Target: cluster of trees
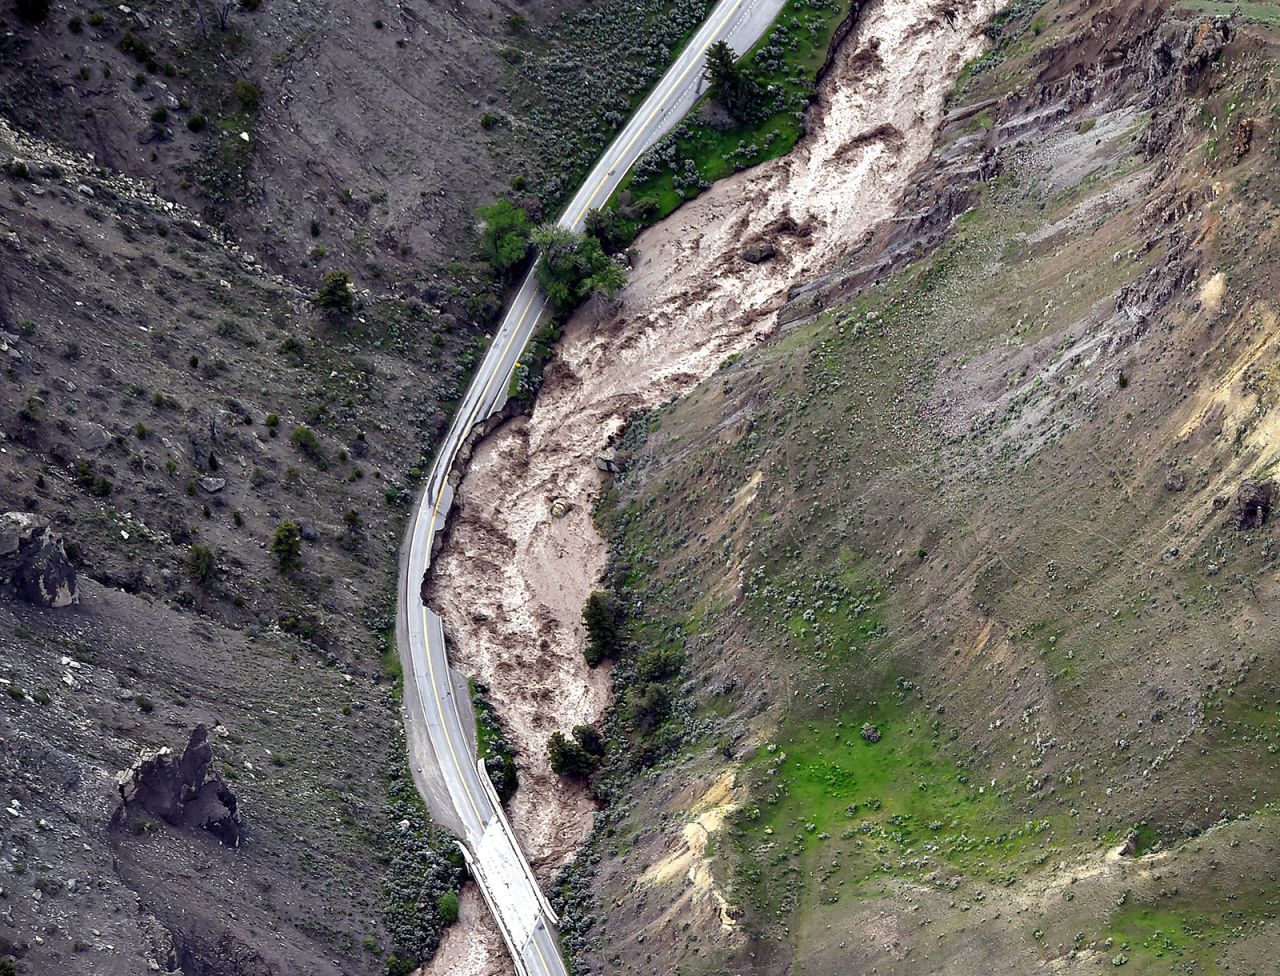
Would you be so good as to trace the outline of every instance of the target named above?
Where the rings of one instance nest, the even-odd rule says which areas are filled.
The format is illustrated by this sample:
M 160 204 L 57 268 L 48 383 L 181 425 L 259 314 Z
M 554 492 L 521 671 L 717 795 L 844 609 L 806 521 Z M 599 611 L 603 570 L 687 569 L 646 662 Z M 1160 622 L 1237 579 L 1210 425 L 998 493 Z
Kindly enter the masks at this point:
M 540 252 L 535 274 L 557 315 L 567 315 L 593 295 L 611 299 L 626 283 L 629 271 L 623 261 L 611 256 L 625 247 L 629 241 L 626 228 L 618 216 L 610 212 L 597 210 L 587 214 L 586 233 L 577 234 L 551 223 L 535 227 L 527 211 L 505 199 L 477 211 L 483 221 L 479 250 L 495 271 L 504 276 L 525 263 L 534 247 Z
M 604 740 L 598 730 L 589 725 L 574 726 L 570 738 L 558 731 L 552 734 L 547 745 L 551 768 L 556 774 L 584 778 L 594 771 L 604 756 L 606 749 Z
M 555 312 L 560 315 L 567 315 L 593 295 L 611 299 L 626 283 L 628 278 L 628 266 L 607 254 L 599 239 L 590 234 L 577 234 L 555 225 L 544 225 L 534 232 L 533 241 L 541 252 L 535 273 Z
M 725 41 L 718 41 L 707 50 L 704 67 L 704 79 L 708 82 L 713 98 L 739 123 L 757 122 L 767 109 L 765 88 L 737 60 L 732 50 Z
M 671 713 L 673 704 L 669 684 L 682 670 L 684 659 L 683 651 L 677 647 L 670 646 L 654 648 L 643 653 L 636 660 L 636 680 L 628 690 L 626 697 L 625 714 L 629 724 L 642 734 L 648 734 L 662 724 Z
M 615 676 L 619 689 L 619 701 L 616 707 L 617 727 L 630 733 L 623 740 L 627 761 L 638 768 L 654 763 L 678 744 L 683 734 L 680 724 L 668 721 L 675 712 L 674 687 L 684 667 L 685 653 L 679 642 L 651 647 L 634 657 L 634 670 L 622 669 Z M 625 617 L 621 603 L 611 591 L 593 592 L 584 607 L 583 618 L 588 635 L 584 655 L 593 668 L 607 658 L 620 659 L 630 653 L 624 634 Z M 599 766 L 607 751 L 606 743 L 598 730 L 590 726 L 576 726 L 569 736 L 557 731 L 548 740 L 548 755 L 552 770 L 560 775 L 588 778 Z

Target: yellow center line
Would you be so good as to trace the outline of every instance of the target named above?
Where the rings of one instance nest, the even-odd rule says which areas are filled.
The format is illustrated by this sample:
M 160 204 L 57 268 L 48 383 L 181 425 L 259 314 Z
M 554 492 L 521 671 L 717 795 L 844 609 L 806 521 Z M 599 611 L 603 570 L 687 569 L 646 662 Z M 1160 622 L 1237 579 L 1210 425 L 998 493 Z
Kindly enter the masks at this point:
M 440 696 L 430 652 L 429 646 L 426 651 L 433 693 L 451 755 L 457 768 L 460 780 L 477 819 L 483 828 L 485 824 L 485 820 L 480 814 L 475 800 L 471 793 L 465 777 L 451 736 L 448 730 L 448 724 Z M 424 635 L 429 625 L 426 607 L 424 605 L 423 613 Z
M 648 125 L 671 99 L 689 72 L 699 64 L 699 59 L 714 42 L 713 38 L 718 31 L 741 7 L 743 0 L 737 0 L 717 27 L 711 32 L 711 36 L 698 52 L 697 56 L 685 68 L 678 77 L 669 92 L 651 110 L 648 117 L 623 149 L 619 155 L 625 157 L 635 143 L 643 134 Z M 574 218 L 574 224 L 580 219 L 608 180 L 608 172 L 596 185 L 590 197 L 584 203 Z
M 540 946 L 537 939 L 537 927 L 535 926 L 531 939 L 542 965 L 544 973 L 551 973 L 552 971 Z

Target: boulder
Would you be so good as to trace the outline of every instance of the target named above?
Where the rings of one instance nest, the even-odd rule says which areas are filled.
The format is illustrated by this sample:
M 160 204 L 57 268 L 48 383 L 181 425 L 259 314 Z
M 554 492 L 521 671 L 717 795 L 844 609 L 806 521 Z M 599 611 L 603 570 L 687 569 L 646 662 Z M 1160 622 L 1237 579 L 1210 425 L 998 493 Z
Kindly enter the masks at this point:
M 741 255 L 744 261 L 754 264 L 762 263 L 774 257 L 777 252 L 775 247 L 771 242 L 762 241 L 745 247 Z
M 0 580 L 8 581 L 21 599 L 40 606 L 59 608 L 80 602 L 76 573 L 67 556 L 61 538 L 53 532 L 47 521 L 32 513 L 10 512 L 0 515 Z
M 865 740 L 872 743 L 878 742 L 881 737 L 881 733 L 876 725 L 869 723 L 864 723 L 860 730 L 861 737 Z
M 596 468 L 601 471 L 610 474 L 620 474 L 624 469 L 624 465 L 618 454 L 615 450 L 607 450 L 597 457 L 596 462 Z
M 1164 484 L 1165 489 L 1170 492 L 1182 492 L 1186 487 L 1187 480 L 1185 473 L 1175 469 L 1167 473 Z
M 1234 519 L 1237 530 L 1245 530 L 1261 528 L 1267 520 L 1275 494 L 1276 484 L 1271 480 L 1261 482 L 1251 479 L 1246 479 L 1236 492 Z
M 242 824 L 236 797 L 214 768 L 212 747 L 208 743 L 208 728 L 200 723 L 193 730 L 185 750 L 178 756 L 169 748 L 145 754 L 129 769 L 118 774 L 117 782 L 122 801 L 122 810 L 138 808 L 176 827 L 196 828 L 208 831 L 228 846 L 238 847 L 242 836 Z

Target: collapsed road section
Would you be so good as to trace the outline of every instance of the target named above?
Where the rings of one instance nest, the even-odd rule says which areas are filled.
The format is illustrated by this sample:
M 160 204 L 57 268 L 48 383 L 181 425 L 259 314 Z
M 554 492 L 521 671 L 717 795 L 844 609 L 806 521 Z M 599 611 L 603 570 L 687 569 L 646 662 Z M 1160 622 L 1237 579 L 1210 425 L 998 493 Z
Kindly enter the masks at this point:
M 553 929 L 556 921 L 486 780 L 477 767 L 473 717 L 463 678 L 450 667 L 440 618 L 423 602 L 422 587 L 452 504 L 457 468 L 485 423 L 503 407 L 514 366 L 546 308 L 532 272 L 528 273 L 457 410 L 430 473 L 407 536 L 403 554 L 396 634 L 405 678 L 404 705 L 410 761 L 416 784 L 437 820 L 455 831 L 519 972 L 551 976 L 566 972 Z M 707 48 L 721 40 L 742 53 L 764 33 L 785 0 L 722 0 L 597 163 L 558 222 L 572 232 L 581 229 L 588 211 L 606 202 L 638 157 L 681 119 L 703 91 L 702 66 Z

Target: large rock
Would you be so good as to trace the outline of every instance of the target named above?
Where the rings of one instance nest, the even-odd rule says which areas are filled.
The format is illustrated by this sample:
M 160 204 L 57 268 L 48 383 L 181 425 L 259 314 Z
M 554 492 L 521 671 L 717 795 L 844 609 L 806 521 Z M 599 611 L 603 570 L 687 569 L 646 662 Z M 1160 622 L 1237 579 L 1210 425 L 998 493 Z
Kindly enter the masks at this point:
M 157 752 L 144 755 L 133 767 L 120 773 L 117 780 L 124 808 L 139 808 L 175 826 L 207 830 L 228 846 L 239 846 L 242 834 L 242 825 L 236 797 L 214 768 L 212 748 L 208 741 L 208 728 L 202 724 L 196 726 L 183 753 L 179 756 L 166 747 Z
M 7 580 L 15 589 L 19 597 L 28 602 L 47 607 L 63 607 L 80 602 L 76 574 L 66 554 L 61 538 L 51 530 L 48 522 L 32 513 L 8 512 L 0 516 L 0 580 Z
M 1276 488 L 1275 482 L 1270 480 L 1262 482 L 1250 479 L 1243 482 L 1236 493 L 1235 522 L 1237 530 L 1245 530 L 1261 528 L 1267 520 L 1274 500 Z

